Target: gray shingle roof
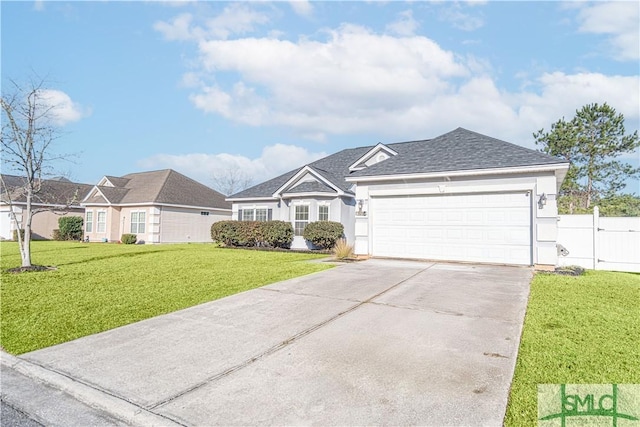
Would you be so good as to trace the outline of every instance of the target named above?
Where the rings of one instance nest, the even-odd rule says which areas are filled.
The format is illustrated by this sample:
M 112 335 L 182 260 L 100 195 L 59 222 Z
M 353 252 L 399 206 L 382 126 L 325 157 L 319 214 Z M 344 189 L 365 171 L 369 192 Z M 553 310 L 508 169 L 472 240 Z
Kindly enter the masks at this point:
M 397 155 L 359 171 L 350 172 L 348 168 L 376 145 L 343 150 L 307 165 L 347 193 L 352 183 L 344 180 L 348 177 L 359 177 L 431 173 L 451 171 L 489 169 L 543 165 L 564 164 L 565 160 L 461 128 L 432 139 L 388 144 L 384 144 L 398 153 Z M 231 198 L 271 197 L 276 190 L 281 187 L 302 168 L 299 168 L 230 196 Z
M 286 193 L 305 193 L 312 192 L 331 193 L 335 193 L 334 189 L 324 183 L 316 181 L 312 182 L 313 181 L 307 181 L 293 187 L 287 190 L 286 189 Z
M 34 195 L 33 202 L 38 204 L 53 205 L 66 205 L 70 203 L 75 206 L 78 206 L 80 202 L 89 192 L 93 186 L 88 184 L 76 183 L 63 179 L 59 179 L 42 180 L 41 188 L 39 192 Z M 2 174 L 2 178 L 8 190 L 8 194 L 4 186 L 1 186 L 1 200 L 8 203 L 8 195 L 12 202 L 17 203 L 26 203 L 26 194 L 20 189 L 24 186 L 25 178 L 13 175 Z
M 221 209 L 231 209 L 231 204 L 225 200 L 225 196 L 218 192 L 206 186 L 171 169 L 128 174 L 122 177 L 115 177 L 107 176 L 108 180 L 116 187 L 104 186 L 98 187 L 111 204 L 138 204 L 147 203 L 205 207 Z M 101 203 L 97 200 L 88 199 L 84 204 Z
M 396 151 L 398 155 L 359 171 L 352 173 L 352 177 L 431 173 L 450 171 L 490 169 L 567 163 L 565 160 L 556 158 L 537 151 L 526 148 L 461 128 L 440 136 L 429 140 L 389 144 L 388 146 Z

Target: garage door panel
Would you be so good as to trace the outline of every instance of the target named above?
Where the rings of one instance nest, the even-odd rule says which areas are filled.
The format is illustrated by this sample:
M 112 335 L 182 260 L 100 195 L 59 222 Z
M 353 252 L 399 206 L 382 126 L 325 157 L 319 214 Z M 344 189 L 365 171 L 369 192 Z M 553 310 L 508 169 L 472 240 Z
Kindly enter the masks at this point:
M 513 193 L 421 196 L 408 196 L 389 198 L 374 198 L 371 205 L 372 221 L 373 255 L 382 256 L 516 264 L 529 265 L 531 261 L 531 198 L 522 193 Z

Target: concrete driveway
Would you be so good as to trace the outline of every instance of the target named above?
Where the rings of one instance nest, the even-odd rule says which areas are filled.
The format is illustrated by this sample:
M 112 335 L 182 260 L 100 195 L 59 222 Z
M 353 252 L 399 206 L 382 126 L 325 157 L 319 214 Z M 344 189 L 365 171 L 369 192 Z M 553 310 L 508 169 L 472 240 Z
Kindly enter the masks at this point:
M 513 372 L 532 271 L 528 268 L 416 262 L 372 259 L 368 261 L 342 265 L 331 270 L 275 284 L 24 355 L 20 358 L 92 391 L 92 399 L 100 400 L 101 395 L 155 418 L 157 424 L 220 425 L 502 425 Z

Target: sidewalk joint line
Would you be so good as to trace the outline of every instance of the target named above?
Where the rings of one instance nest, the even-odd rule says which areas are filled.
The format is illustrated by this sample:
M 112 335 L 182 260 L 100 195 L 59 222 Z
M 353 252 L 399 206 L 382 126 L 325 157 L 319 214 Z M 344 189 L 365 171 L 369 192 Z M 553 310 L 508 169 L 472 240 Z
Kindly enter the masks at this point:
M 184 390 L 147 407 L 148 410 L 153 410 L 198 389 L 210 383 L 214 382 L 232 374 L 246 367 L 267 356 L 271 355 L 304 337 L 351 312 L 368 303 L 370 303 L 375 299 L 431 268 L 436 264 L 433 264 L 396 283 L 388 288 L 357 304 L 333 316 L 328 319 L 310 327 L 275 345 L 261 353 L 204 380 Z

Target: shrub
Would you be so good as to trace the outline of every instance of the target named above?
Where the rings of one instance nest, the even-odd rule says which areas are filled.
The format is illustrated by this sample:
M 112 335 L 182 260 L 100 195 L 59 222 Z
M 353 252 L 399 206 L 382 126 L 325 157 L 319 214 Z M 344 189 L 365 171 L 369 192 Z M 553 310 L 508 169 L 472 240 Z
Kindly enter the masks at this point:
M 236 221 L 220 221 L 212 224 L 211 229 L 211 237 L 214 242 L 222 243 L 227 246 L 237 246 L 239 239 L 239 231 L 238 231 L 240 222 Z
M 336 243 L 333 249 L 334 256 L 338 259 L 346 259 L 354 257 L 354 250 L 353 246 L 347 243 L 346 239 L 339 239 Z
M 316 221 L 308 224 L 304 229 L 303 236 L 306 240 L 310 241 L 313 245 L 322 249 L 332 249 L 338 240 L 343 237 L 344 228 L 342 224 L 338 222 L 328 221 Z
M 290 223 L 282 221 L 270 221 L 266 222 L 250 221 L 219 221 L 211 225 L 211 237 L 214 242 L 222 244 L 226 246 L 245 247 L 263 246 L 279 248 L 289 248 L 293 240 L 293 229 Z
M 54 232 L 54 240 L 81 240 L 83 235 L 83 218 L 78 216 L 63 216 L 58 219 L 59 230 L 57 237 Z
M 18 230 L 13 230 L 13 239 L 14 241 L 18 241 Z M 24 229 L 20 229 L 20 232 L 21 240 L 24 240 L 25 235 L 25 231 Z
M 59 229 L 54 229 L 52 232 L 52 239 L 57 241 L 61 241 L 65 239 L 63 239 Z
M 122 234 L 121 238 L 121 242 L 124 244 L 135 244 L 137 240 L 137 236 L 134 234 Z
M 262 242 L 267 246 L 277 248 L 290 248 L 293 241 L 294 231 L 291 223 L 283 221 L 269 221 L 267 222 L 262 222 L 261 224 L 262 234 L 261 232 Z

